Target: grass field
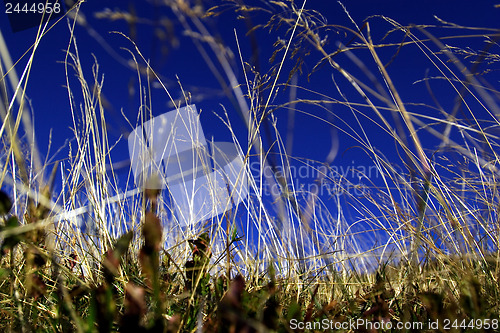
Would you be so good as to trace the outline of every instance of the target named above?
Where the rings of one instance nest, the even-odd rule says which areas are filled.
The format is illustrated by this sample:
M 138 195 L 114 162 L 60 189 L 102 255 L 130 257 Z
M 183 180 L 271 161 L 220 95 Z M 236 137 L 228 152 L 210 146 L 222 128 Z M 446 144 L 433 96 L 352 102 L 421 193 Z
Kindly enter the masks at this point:
M 212 228 L 195 227 L 175 232 L 168 222 L 174 215 L 164 192 L 148 190 L 127 197 L 123 194 L 134 190 L 131 171 L 124 172 L 110 156 L 116 143 L 109 138 L 99 58 L 91 69 L 82 67 L 76 37 L 68 42 L 65 64 L 68 104 L 74 123 L 71 144 L 60 147 L 66 158 L 53 164 L 37 150 L 25 91 L 32 59 L 24 70 L 8 63 L 9 45 L 0 44 L 1 135 L 0 180 L 1 259 L 0 264 L 0 328 L 6 332 L 191 332 L 394 331 L 499 332 L 500 298 L 499 146 L 500 94 L 498 90 L 499 30 L 459 26 L 437 20 L 436 26 L 402 26 L 388 17 L 373 17 L 348 27 L 328 25 L 320 14 L 291 1 L 273 2 L 259 8 L 228 0 L 223 6 L 207 8 L 203 4 L 171 0 L 162 4 L 195 45 L 220 83 L 230 106 L 239 112 L 248 132 L 244 141 L 226 116 L 220 120 L 244 155 L 250 195 L 245 202 L 212 220 Z M 255 12 L 265 23 L 248 32 L 261 30 L 278 36 L 267 70 L 257 68 L 236 49 L 231 52 L 217 39 L 209 21 L 222 14 L 251 21 Z M 323 160 L 306 165 L 314 170 L 314 183 L 336 185 L 336 195 L 320 193 L 321 187 L 296 188 L 293 170 L 307 159 L 292 155 L 292 141 L 302 139 L 289 133 L 302 124 L 293 120 L 300 113 L 332 129 L 331 149 Z M 187 90 L 181 99 L 174 98 L 131 38 L 119 33 L 128 44 L 129 66 L 137 72 L 141 110 L 134 119 L 121 114 L 131 130 L 150 116 L 151 86 L 159 83 L 166 101 L 177 107 L 199 101 Z M 427 61 L 435 76 L 421 78 L 432 104 L 406 103 L 390 73 L 391 56 L 404 62 L 407 48 Z M 339 152 L 335 132 L 351 139 L 370 162 L 370 168 L 356 168 L 356 177 L 364 178 L 363 186 L 344 176 L 345 172 L 330 168 Z M 324 90 L 312 91 L 307 84 L 297 85 L 297 75 L 312 80 L 319 71 L 332 76 Z M 130 25 L 134 13 L 103 12 L 95 14 L 105 20 L 122 20 Z M 71 34 L 78 22 L 81 1 L 66 16 Z M 432 89 L 438 84 L 454 98 L 451 104 Z M 391 155 L 379 144 L 381 136 L 394 147 Z M 343 43 L 332 41 L 332 35 L 346 36 Z M 42 29 L 34 43 L 35 47 L 44 37 Z M 280 130 L 279 121 L 287 124 L 289 132 Z M 266 193 L 265 185 L 280 189 Z M 371 34 L 386 36 L 375 42 Z

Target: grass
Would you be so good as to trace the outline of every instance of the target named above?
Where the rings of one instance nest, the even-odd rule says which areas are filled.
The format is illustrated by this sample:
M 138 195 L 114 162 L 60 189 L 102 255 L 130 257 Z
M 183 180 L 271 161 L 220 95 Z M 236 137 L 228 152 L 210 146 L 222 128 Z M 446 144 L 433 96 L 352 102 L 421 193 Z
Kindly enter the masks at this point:
M 176 232 L 166 221 L 174 216 L 165 194 L 149 190 L 126 197 L 135 188 L 123 188 L 123 179 L 110 155 L 115 145 L 109 138 L 102 76 L 97 58 L 92 68 L 82 68 L 74 29 L 85 3 L 78 2 L 67 15 L 71 37 L 65 55 L 66 84 L 74 134 L 71 143 L 60 148 L 68 158 L 56 163 L 43 163 L 32 133 L 25 91 L 34 55 L 20 78 L 8 56 L 8 47 L 0 42 L 2 140 L 0 210 L 1 221 L 0 302 L 0 326 L 7 332 L 55 331 L 102 332 L 256 332 L 322 331 L 337 327 L 342 331 L 498 331 L 500 262 L 498 208 L 498 89 L 487 81 L 498 65 L 498 30 L 457 26 L 440 20 L 436 26 L 402 26 L 388 17 L 370 17 L 360 27 L 342 6 L 351 26 L 328 25 L 322 15 L 290 1 L 251 6 L 233 0 L 209 9 L 183 1 L 166 1 L 162 10 L 169 10 L 218 80 L 232 108 L 240 113 L 249 134 L 243 143 L 223 106 L 221 120 L 244 155 L 248 175 L 257 164 L 258 177 L 249 177 L 249 200 L 212 221 L 214 229 L 191 228 Z M 320 193 L 320 187 L 295 188 L 293 168 L 307 161 L 292 154 L 297 115 L 305 115 L 332 129 L 331 149 L 324 159 L 306 165 L 315 170 L 315 183 L 335 185 L 339 192 L 329 196 Z M 247 34 L 251 41 L 260 30 L 287 37 L 276 41 L 268 70 L 244 58 L 239 46 L 233 55 L 208 27 L 216 15 L 238 16 L 253 27 Z M 406 103 L 391 75 L 390 64 L 409 48 L 427 60 L 436 76 L 422 79 L 435 105 Z M 137 76 L 141 108 L 135 120 L 122 116 L 131 129 L 151 117 L 151 85 L 158 82 L 172 106 L 192 103 L 194 97 L 179 84 L 184 95 L 175 98 L 130 36 L 120 33 L 131 48 L 126 50 Z M 372 162 L 378 176 L 370 178 L 369 169 L 356 168 L 351 171 L 365 181 L 357 184 L 343 172 L 331 168 L 339 150 L 335 132 L 351 139 Z M 332 72 L 332 81 L 321 91 L 297 84 L 299 76 L 313 80 L 319 71 Z M 431 88 L 438 84 L 446 86 L 457 98 L 448 110 Z M 124 19 L 131 26 L 142 21 L 131 12 L 129 16 L 118 12 L 96 13 L 102 19 Z M 384 155 L 384 147 L 377 146 L 379 134 L 392 142 L 398 155 Z M 482 49 L 466 48 L 459 42 L 466 37 L 487 40 Z M 331 41 L 331 33 L 347 36 L 345 45 Z M 285 134 L 277 128 L 282 118 L 289 125 Z M 374 29 L 381 29 L 385 37 L 374 42 Z M 43 38 L 47 28 L 41 28 L 34 46 Z M 267 193 L 264 183 L 281 191 Z M 252 24 L 263 17 L 266 25 Z M 20 138 L 20 127 L 29 135 Z M 168 30 L 169 22 L 157 28 Z

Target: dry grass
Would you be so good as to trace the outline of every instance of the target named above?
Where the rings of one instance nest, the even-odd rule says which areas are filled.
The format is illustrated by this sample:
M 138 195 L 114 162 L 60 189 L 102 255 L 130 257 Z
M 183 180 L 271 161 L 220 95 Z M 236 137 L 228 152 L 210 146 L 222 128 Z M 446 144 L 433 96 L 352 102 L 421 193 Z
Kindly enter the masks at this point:
M 203 2 L 165 1 L 160 8 L 171 12 L 216 77 L 233 108 L 240 113 L 248 131 L 246 139 L 237 134 L 223 106 L 220 119 L 244 154 L 250 192 L 248 200 L 214 221 L 213 235 L 200 228 L 176 229 L 174 215 L 166 196 L 124 187 L 110 154 L 117 143 L 109 141 L 104 110 L 103 79 L 97 58 L 92 68 L 82 68 L 74 27 L 83 24 L 79 2 L 67 15 L 71 39 L 67 46 L 65 66 L 74 137 L 70 145 L 61 148 L 68 157 L 51 168 L 42 164 L 34 137 L 19 138 L 20 125 L 27 134 L 32 127 L 24 93 L 31 66 L 31 59 L 20 78 L 8 55 L 8 46 L 0 42 L 2 148 L 0 184 L 5 191 L 0 199 L 2 254 L 0 273 L 0 325 L 7 331 L 152 331 L 234 331 L 292 331 L 291 321 L 343 323 L 360 319 L 388 323 L 424 323 L 426 331 L 431 320 L 450 321 L 451 330 L 498 331 L 500 267 L 497 176 L 499 163 L 498 148 L 499 91 L 486 80 L 498 63 L 498 30 L 463 27 L 439 21 L 436 26 L 402 26 L 388 17 L 371 17 L 360 26 L 351 19 L 351 27 L 328 25 L 321 14 L 289 1 L 273 2 L 259 8 L 228 0 L 223 6 L 206 9 Z M 209 27 L 218 15 L 237 15 L 248 23 L 264 20 L 268 24 L 255 26 L 248 35 L 263 29 L 284 37 L 276 42 L 268 70 L 249 64 L 238 45 L 232 54 Z M 316 183 L 334 185 L 339 191 L 330 196 L 320 193 L 320 187 L 296 188 L 293 168 L 307 161 L 292 154 L 296 117 L 305 115 L 332 129 L 331 149 L 323 160 L 306 165 L 314 171 Z M 418 51 L 437 76 L 422 78 L 435 105 L 406 103 L 391 75 L 389 54 L 396 56 L 408 47 Z M 137 72 L 141 110 L 133 120 L 122 115 L 131 130 L 151 117 L 151 85 L 159 84 L 172 106 L 191 104 L 194 98 L 180 85 L 184 98 L 176 99 L 130 37 L 122 35 L 130 61 L 125 63 Z M 357 183 L 340 170 L 331 168 L 339 150 L 335 132 L 353 141 L 374 164 L 351 172 L 364 182 Z M 314 80 L 317 71 L 331 72 L 332 80 L 319 91 L 297 83 L 301 75 Z M 451 109 L 445 109 L 431 87 L 439 82 L 457 95 Z M 101 19 L 124 19 L 131 25 L 146 21 L 129 13 L 108 11 L 96 14 Z M 463 36 L 486 40 L 483 51 L 462 47 Z M 379 147 L 379 134 L 394 145 L 397 154 L 387 155 L 386 147 Z M 387 34 L 381 41 L 373 41 L 372 32 L 376 28 Z M 333 32 L 346 36 L 344 44 L 330 40 Z M 278 121 L 288 122 L 286 137 L 278 129 Z M 31 52 L 47 32 L 41 29 Z M 267 195 L 265 184 L 281 190 Z M 376 171 L 377 178 L 370 178 L 369 169 Z

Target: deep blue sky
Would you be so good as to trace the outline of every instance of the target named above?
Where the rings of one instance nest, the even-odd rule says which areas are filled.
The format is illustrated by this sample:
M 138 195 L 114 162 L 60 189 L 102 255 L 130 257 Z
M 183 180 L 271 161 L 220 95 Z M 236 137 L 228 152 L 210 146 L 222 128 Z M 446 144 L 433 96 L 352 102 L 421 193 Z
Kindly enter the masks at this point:
M 246 136 L 241 120 L 227 99 L 219 93 L 220 87 L 189 39 L 181 34 L 182 29 L 177 22 L 173 27 L 179 43 L 178 48 L 169 47 L 169 53 L 163 56 L 159 51 L 159 44 L 154 44 L 151 26 L 138 24 L 137 44 L 162 76 L 173 96 L 179 96 L 176 74 L 186 90 L 199 97 L 196 89 L 200 88 L 203 99 L 195 104 L 203 110 L 202 123 L 207 139 L 214 135 L 216 140 L 227 140 L 229 136 L 212 112 L 221 113 L 220 103 L 226 107 L 237 132 L 243 140 Z M 72 137 L 72 124 L 65 84 L 64 67 L 62 63 L 69 36 L 66 21 L 62 21 L 44 37 L 36 53 L 28 84 L 27 94 L 33 105 L 36 134 L 41 152 L 46 154 L 50 129 L 52 129 L 52 153 L 67 139 Z M 444 20 L 463 25 L 499 28 L 500 9 L 495 9 L 493 1 L 353 1 L 347 0 L 343 2 L 359 26 L 367 16 L 379 14 L 388 16 L 403 24 L 436 24 L 434 14 Z M 104 75 L 104 96 L 109 100 L 111 107 L 106 110 L 111 142 L 131 129 L 121 117 L 120 109 L 134 121 L 139 105 L 137 94 L 133 100 L 128 97 L 128 87 L 130 80 L 136 80 L 137 74 L 120 64 L 82 27 L 77 27 L 76 36 L 83 68 L 90 80 L 94 54 L 99 62 L 100 73 Z M 174 19 L 173 15 L 164 8 L 159 14 L 145 1 L 102 1 L 90 0 L 82 6 L 82 11 L 90 25 L 120 57 L 129 59 L 129 54 L 119 48 L 124 47 L 132 49 L 131 44 L 122 37 L 108 32 L 114 30 L 129 34 L 129 27 L 122 22 L 96 19 L 92 14 L 107 7 L 128 9 L 132 3 L 139 16 L 154 19 L 156 14 Z M 403 49 L 400 55 L 388 68 L 405 102 L 420 102 L 431 103 L 424 85 L 413 83 L 426 75 L 426 70 L 430 68 L 430 76 L 435 75 L 430 64 L 414 46 Z M 330 148 L 331 134 L 328 126 L 310 117 L 298 114 L 294 131 L 296 136 L 293 152 L 294 156 L 323 161 Z M 250 59 L 251 53 L 244 23 L 233 20 L 231 13 L 226 12 L 213 22 L 215 29 L 233 52 L 237 53 L 233 29 L 237 30 L 245 60 Z M 309 83 L 305 75 L 299 77 L 299 85 L 339 98 L 331 80 L 332 74 L 344 88 L 349 98 L 360 99 L 338 74 L 326 66 L 312 76 Z M 0 13 L 0 28 L 14 60 L 19 59 L 32 43 L 36 34 L 35 28 L 13 34 L 4 13 Z M 336 1 L 308 0 L 305 8 L 318 10 L 329 23 L 353 27 Z M 341 165 L 359 164 L 366 159 L 359 149 L 351 149 L 356 143 L 340 133 L 340 153 L 335 162 Z M 258 31 L 260 60 L 263 73 L 270 69 L 268 59 L 277 36 L 283 37 L 283 29 L 274 34 Z M 394 153 L 394 144 L 378 130 L 367 123 L 366 128 L 370 133 L 375 144 L 379 145 L 384 153 Z M 163 90 L 153 88 L 153 113 L 157 115 L 169 110 L 168 99 Z M 452 105 L 454 96 L 449 89 L 436 84 L 432 87 L 440 97 L 440 101 L 446 109 Z M 378 42 L 391 27 L 381 20 L 374 20 L 371 27 L 374 41 Z M 126 143 L 124 139 L 116 148 L 112 156 L 115 161 L 128 159 Z M 350 71 L 367 82 L 362 73 L 343 56 L 337 60 Z M 334 44 L 337 39 L 345 43 L 352 37 L 330 33 L 330 50 L 334 50 Z M 285 136 L 286 124 L 285 110 L 275 113 L 281 121 L 277 124 Z M 304 71 L 310 70 L 319 58 L 318 54 L 313 54 L 306 59 Z M 325 113 L 319 109 L 300 106 L 303 110 L 325 118 Z M 350 123 L 354 120 L 347 109 L 342 109 L 339 117 Z M 453 41 L 454 45 L 471 43 L 480 49 L 481 38 L 473 41 Z M 394 52 L 394 48 L 380 53 L 384 61 L 388 61 Z M 241 83 L 244 79 L 240 64 L 236 60 L 235 69 Z M 23 57 L 15 68 L 21 74 L 27 57 Z M 280 83 L 287 77 L 291 64 L 287 61 Z M 431 147 L 435 142 L 424 137 L 423 141 Z M 305 98 L 309 96 L 299 90 L 298 97 Z M 401 40 L 401 34 L 396 34 L 392 41 Z M 72 86 L 78 92 L 77 82 L 73 79 Z M 263 17 L 255 16 L 255 22 L 262 22 Z M 63 158 L 67 155 L 65 150 L 56 158 Z M 287 90 L 279 97 L 286 101 Z M 376 73 L 373 62 L 366 63 Z M 448 30 L 452 35 L 456 31 Z M 434 32 L 441 34 L 447 31 Z

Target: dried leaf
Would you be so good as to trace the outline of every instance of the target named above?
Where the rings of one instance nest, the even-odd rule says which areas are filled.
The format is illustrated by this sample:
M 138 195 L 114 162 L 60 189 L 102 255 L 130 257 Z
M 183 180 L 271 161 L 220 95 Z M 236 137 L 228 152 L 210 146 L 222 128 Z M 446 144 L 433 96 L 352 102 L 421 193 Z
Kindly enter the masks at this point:
M 18 235 L 14 234 L 13 235 L 9 235 L 5 237 L 2 244 L 0 248 L 2 254 L 4 254 L 18 244 L 22 239 L 22 235 Z M 19 226 L 19 222 L 17 218 L 18 217 L 12 216 L 6 222 L 5 226 L 0 229 L 1 230 L 11 230 L 18 227 Z
M 8 214 L 12 207 L 12 202 L 10 198 L 5 192 L 0 190 L 0 215 L 3 215 Z
M 162 229 L 161 224 L 159 218 L 155 214 L 151 212 L 147 212 L 145 218 L 142 230 L 143 235 L 145 243 L 144 247 L 146 254 L 149 254 L 160 249 L 160 244 L 162 237 Z
M 102 264 L 103 266 L 103 272 L 107 281 L 111 283 L 116 275 L 118 274 L 118 270 L 121 262 L 121 258 L 126 252 L 128 248 L 133 235 L 132 231 L 129 232 L 121 236 L 116 243 L 114 249 L 109 249 L 106 253 Z
M 129 282 L 126 286 L 125 291 L 124 308 L 125 308 L 123 316 L 120 323 L 120 332 L 139 332 L 143 329 L 140 324 L 141 319 L 144 315 L 146 313 L 147 307 L 145 300 L 145 292 L 143 288 Z

